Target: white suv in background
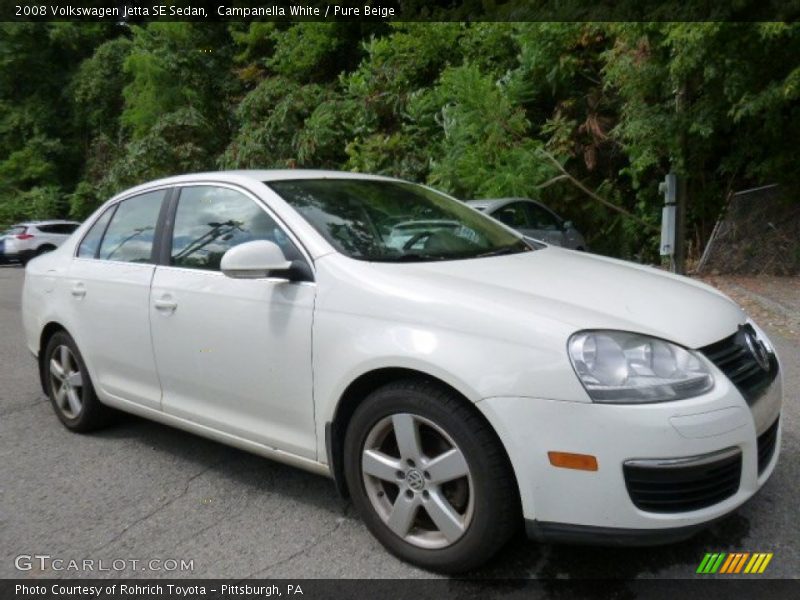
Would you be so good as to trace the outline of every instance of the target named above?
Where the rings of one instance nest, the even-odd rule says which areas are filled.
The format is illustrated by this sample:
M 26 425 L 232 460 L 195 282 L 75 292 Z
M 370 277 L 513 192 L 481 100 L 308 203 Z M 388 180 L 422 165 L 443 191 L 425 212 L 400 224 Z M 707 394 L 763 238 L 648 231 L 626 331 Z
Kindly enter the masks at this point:
M 80 224 L 74 221 L 54 220 L 25 222 L 14 225 L 4 233 L 4 245 L 2 249 L 3 258 L 12 261 L 19 261 L 24 265 L 32 258 L 55 249 L 65 241 Z

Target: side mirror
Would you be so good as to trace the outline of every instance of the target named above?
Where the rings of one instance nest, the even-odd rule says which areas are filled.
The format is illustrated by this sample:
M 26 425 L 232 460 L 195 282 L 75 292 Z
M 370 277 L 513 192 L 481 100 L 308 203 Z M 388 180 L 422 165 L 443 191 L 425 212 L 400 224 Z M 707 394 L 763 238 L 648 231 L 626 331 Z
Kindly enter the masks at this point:
M 289 279 L 289 271 L 292 265 L 286 258 L 279 246 L 273 242 L 264 240 L 255 240 L 232 247 L 224 254 L 221 260 L 221 271 L 228 277 L 239 279 L 257 279 L 275 277 Z
M 574 224 L 571 220 L 567 220 L 562 222 L 562 229 L 565 231 L 574 228 Z

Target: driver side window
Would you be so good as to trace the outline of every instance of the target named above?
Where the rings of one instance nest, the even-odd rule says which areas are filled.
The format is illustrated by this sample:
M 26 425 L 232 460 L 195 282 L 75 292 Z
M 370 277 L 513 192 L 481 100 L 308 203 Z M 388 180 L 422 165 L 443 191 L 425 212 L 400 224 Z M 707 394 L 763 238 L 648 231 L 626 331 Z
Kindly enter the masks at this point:
M 178 202 L 173 232 L 170 264 L 174 266 L 219 271 L 222 257 L 226 251 L 235 246 L 252 240 L 264 240 L 276 243 L 289 261 L 302 259 L 301 253 L 274 219 L 252 199 L 235 190 L 213 186 L 192 186 L 182 188 Z

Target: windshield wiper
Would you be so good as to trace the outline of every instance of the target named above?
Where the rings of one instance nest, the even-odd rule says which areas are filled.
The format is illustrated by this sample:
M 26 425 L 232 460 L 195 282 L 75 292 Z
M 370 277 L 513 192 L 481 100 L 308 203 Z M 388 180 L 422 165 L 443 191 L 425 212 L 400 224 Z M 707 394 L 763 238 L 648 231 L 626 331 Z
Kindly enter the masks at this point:
M 527 248 L 523 248 L 506 247 L 494 250 L 483 253 L 476 255 L 476 258 L 481 257 L 499 256 L 504 255 L 515 254 L 529 251 L 531 250 Z
M 394 256 L 370 257 L 366 259 L 373 262 L 425 262 L 446 260 L 451 257 L 439 255 L 431 255 L 415 253 L 410 253 Z

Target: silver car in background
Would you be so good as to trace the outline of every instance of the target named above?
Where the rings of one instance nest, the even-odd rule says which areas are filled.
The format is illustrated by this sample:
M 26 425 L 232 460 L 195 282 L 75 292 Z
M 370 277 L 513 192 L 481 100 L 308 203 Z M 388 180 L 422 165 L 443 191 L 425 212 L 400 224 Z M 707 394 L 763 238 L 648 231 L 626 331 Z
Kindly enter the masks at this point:
M 19 262 L 24 265 L 35 256 L 54 250 L 64 242 L 80 224 L 80 222 L 60 220 L 48 220 L 46 221 L 31 221 L 19 223 L 12 226 L 0 235 L 3 241 L 0 251 L 0 258 L 5 262 Z
M 564 219 L 542 204 L 533 200 L 524 198 L 499 198 L 497 199 L 483 199 L 467 200 L 468 205 L 489 215 L 526 236 L 537 240 L 575 250 L 587 251 L 587 245 L 583 236 L 574 226 L 572 222 Z

